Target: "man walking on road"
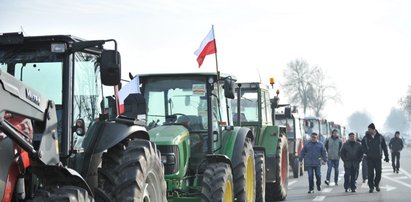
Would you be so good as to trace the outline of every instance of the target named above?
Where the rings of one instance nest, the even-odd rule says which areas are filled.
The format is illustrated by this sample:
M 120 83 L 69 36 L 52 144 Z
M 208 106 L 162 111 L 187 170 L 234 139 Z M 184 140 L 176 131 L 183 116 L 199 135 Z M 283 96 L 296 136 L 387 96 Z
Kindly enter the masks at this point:
M 356 141 L 355 134 L 351 132 L 350 134 L 349 132 L 349 140 L 343 144 L 341 151 L 341 159 L 343 160 L 344 164 L 345 173 L 344 176 L 344 187 L 346 193 L 349 189 L 351 189 L 351 192 L 356 192 L 356 180 L 358 175 L 359 169 L 359 164 L 363 156 L 361 144 L 360 143 Z
M 378 193 L 380 190 L 379 184 L 381 179 L 382 165 L 381 159 L 383 151 L 385 157 L 384 161 L 389 162 L 387 147 L 384 137 L 375 129 L 375 126 L 372 122 L 368 127 L 368 134 L 363 138 L 362 142 L 362 146 L 363 150 L 367 157 L 368 162 L 368 178 L 369 192 L 372 193 L 375 188 Z M 374 176 L 374 170 L 375 172 L 375 179 Z
M 314 173 L 315 171 L 317 190 L 321 192 L 321 164 L 325 164 L 326 161 L 327 163 L 327 153 L 322 143 L 318 141 L 318 137 L 319 138 L 317 133 L 312 133 L 311 136 L 311 140 L 307 143 L 304 146 L 299 157 L 299 159 L 300 163 L 304 158 L 304 165 L 306 166 L 308 173 L 309 185 L 309 189 L 308 193 L 314 193 Z
M 342 141 L 340 140 L 338 135 L 338 131 L 334 129 L 330 138 L 327 139 L 325 143 L 325 147 L 328 154 L 328 158 L 327 165 L 328 166 L 325 184 L 329 186 L 332 169 L 333 167 L 334 169 L 334 180 L 336 187 L 338 184 L 339 169 L 340 153 L 342 145 Z
M 400 153 L 404 146 L 403 144 L 403 140 L 400 137 L 400 132 L 396 130 L 395 135 L 393 138 L 392 137 L 389 143 L 389 147 L 391 152 L 391 158 L 392 162 L 393 172 L 399 173 L 400 163 Z

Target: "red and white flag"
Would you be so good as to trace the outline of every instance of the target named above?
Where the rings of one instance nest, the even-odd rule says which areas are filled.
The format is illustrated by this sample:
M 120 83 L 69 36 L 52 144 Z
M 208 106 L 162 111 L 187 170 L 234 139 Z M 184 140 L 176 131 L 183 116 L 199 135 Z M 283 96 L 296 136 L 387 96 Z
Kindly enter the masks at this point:
M 207 35 L 202 42 L 200 46 L 195 52 L 194 54 L 197 56 L 197 61 L 199 65 L 199 69 L 202 64 L 207 54 L 208 55 L 213 54 L 217 52 L 213 26 Z
M 130 93 L 131 94 L 140 93 L 139 82 L 139 76 L 137 75 L 128 83 L 126 84 L 120 89 L 119 94 L 119 100 L 120 109 L 119 111 L 121 115 L 124 111 L 124 101 Z

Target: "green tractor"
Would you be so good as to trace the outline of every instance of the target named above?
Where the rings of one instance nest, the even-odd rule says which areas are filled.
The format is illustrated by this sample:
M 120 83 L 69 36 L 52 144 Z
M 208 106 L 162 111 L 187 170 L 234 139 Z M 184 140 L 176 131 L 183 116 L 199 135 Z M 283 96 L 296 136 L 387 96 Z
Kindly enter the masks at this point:
M 255 175 L 256 175 L 254 152 L 253 145 L 255 141 L 254 133 L 247 127 L 235 127 L 231 124 L 232 120 L 229 99 L 234 98 L 234 89 L 235 77 L 227 75 L 220 75 L 216 73 L 185 73 L 183 74 L 155 74 L 139 75 L 142 93 L 146 100 L 148 109 L 147 114 L 148 132 L 151 140 L 157 144 L 161 154 L 161 159 L 165 168 L 165 176 L 169 201 L 207 201 L 211 202 L 224 201 L 255 201 L 256 189 Z
M 237 92 L 237 97 L 231 102 L 238 107 L 232 108 L 235 125 L 243 127 L 249 127 L 255 135 L 254 147 L 256 159 L 256 180 L 257 190 L 256 201 L 276 201 L 283 200 L 287 197 L 288 179 L 288 148 L 286 128 L 283 126 L 274 125 L 274 120 L 275 110 L 278 106 L 279 97 L 277 96 L 270 100 L 269 90 L 268 86 L 258 83 L 238 83 Z

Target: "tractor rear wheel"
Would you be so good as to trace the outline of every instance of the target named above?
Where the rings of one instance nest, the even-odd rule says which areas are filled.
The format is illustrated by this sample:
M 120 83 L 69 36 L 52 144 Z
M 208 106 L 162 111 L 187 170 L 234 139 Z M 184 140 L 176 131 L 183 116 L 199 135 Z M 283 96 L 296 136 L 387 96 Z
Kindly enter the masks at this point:
M 255 174 L 254 151 L 252 146 L 251 139 L 247 138 L 245 141 L 243 146 L 240 151 L 233 151 L 234 155 L 240 155 L 240 162 L 237 163 L 237 165 L 233 165 L 234 189 L 235 197 L 236 201 L 252 202 L 255 201 L 255 193 L 256 189 Z
M 289 166 L 288 159 L 288 149 L 287 138 L 283 135 L 280 134 L 280 138 L 278 143 L 277 152 L 275 160 L 276 172 L 275 177 L 276 175 L 276 182 L 274 183 L 267 183 L 266 188 L 266 200 L 269 201 L 281 201 L 285 199 L 287 195 L 288 183 L 288 164 Z
M 93 202 L 94 200 L 91 195 L 88 194 L 87 190 L 84 189 L 79 187 L 73 186 L 61 186 L 63 187 L 44 188 L 46 189 L 37 190 L 35 198 L 31 201 L 34 202 L 59 202 L 63 201 L 70 202 Z
M 207 202 L 230 202 L 234 201 L 233 184 L 233 178 L 230 166 L 227 163 L 220 162 L 216 163 L 211 163 L 207 166 L 203 177 L 201 191 L 201 195 L 202 201 Z
M 256 202 L 265 202 L 265 195 L 266 187 L 265 189 L 266 181 L 266 175 L 265 168 L 266 170 L 265 160 L 265 156 L 264 152 L 260 151 L 255 151 L 255 159 L 256 179 Z
M 126 139 L 108 150 L 102 157 L 102 166 L 98 174 L 98 184 L 99 190 L 97 193 L 101 200 L 118 201 L 166 201 L 166 184 L 164 178 L 164 167 L 161 161 L 160 153 L 157 149 L 155 144 L 149 141 L 140 139 Z

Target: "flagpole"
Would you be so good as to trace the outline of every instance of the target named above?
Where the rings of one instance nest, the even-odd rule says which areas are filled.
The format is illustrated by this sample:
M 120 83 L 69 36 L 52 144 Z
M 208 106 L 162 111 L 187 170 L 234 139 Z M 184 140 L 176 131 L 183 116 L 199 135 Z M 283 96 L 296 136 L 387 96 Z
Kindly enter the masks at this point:
M 212 29 L 214 41 L 215 53 L 216 68 L 217 76 L 217 80 L 221 79 L 220 78 L 220 74 L 218 66 L 218 62 L 217 51 L 216 40 L 214 30 L 214 25 L 212 25 Z

